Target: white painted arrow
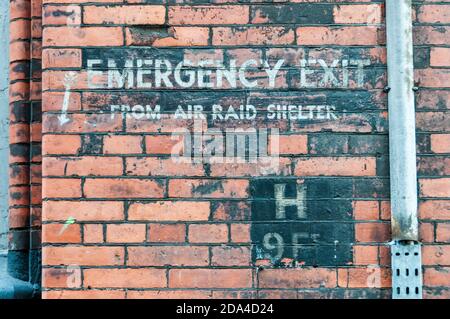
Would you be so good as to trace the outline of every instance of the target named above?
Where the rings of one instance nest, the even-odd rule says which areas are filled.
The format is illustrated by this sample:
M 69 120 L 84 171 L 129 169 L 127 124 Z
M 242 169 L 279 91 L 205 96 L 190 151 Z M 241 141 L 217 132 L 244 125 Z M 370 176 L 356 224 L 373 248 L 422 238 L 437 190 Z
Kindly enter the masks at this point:
M 75 72 L 70 72 L 65 75 L 64 80 L 64 84 L 65 90 L 62 109 L 62 114 L 58 116 L 59 121 L 62 126 L 71 120 L 67 117 L 67 112 L 69 105 L 71 91 L 70 91 L 72 84 L 76 81 L 77 75 Z

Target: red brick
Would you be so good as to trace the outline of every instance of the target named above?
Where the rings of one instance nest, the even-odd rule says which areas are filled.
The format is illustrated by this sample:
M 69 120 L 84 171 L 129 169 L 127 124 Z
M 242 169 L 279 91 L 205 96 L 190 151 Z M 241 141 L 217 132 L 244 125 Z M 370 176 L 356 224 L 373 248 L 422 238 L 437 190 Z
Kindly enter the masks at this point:
M 47 135 L 47 134 L 43 136 L 43 146 L 42 148 L 44 156 L 49 154 L 53 155 L 74 155 L 78 153 L 80 149 L 81 145 L 81 137 L 78 135 Z
M 194 224 L 189 226 L 188 233 L 188 238 L 189 242 L 194 243 L 223 243 L 228 242 L 228 228 L 226 224 Z
M 284 288 L 282 289 L 291 288 L 331 288 L 336 287 L 337 279 L 336 271 L 334 269 L 318 268 L 295 268 L 291 269 L 265 269 L 258 273 L 259 287 L 264 288 Z
M 68 114 L 67 116 L 70 121 L 61 126 L 58 117 L 52 113 L 52 115 L 48 114 L 43 116 L 43 132 L 45 133 L 49 132 L 53 133 L 57 132 L 78 133 L 103 132 L 113 132 L 120 131 L 122 127 L 122 120 L 121 116 L 116 116 L 111 120 L 111 115 L 99 114 Z
M 42 53 L 42 68 L 64 68 L 75 67 L 73 68 L 81 67 L 81 49 L 44 49 Z
M 142 153 L 142 146 L 141 148 L 142 140 L 141 136 L 117 135 L 108 135 L 103 138 L 103 152 L 106 154 L 138 154 Z
M 77 268 L 69 269 L 61 268 L 63 269 L 55 269 L 44 268 L 42 271 L 42 286 L 48 288 L 81 288 L 81 269 Z
M 422 87 L 437 88 L 446 87 L 446 88 L 450 87 L 450 70 L 446 69 L 419 69 L 415 71 L 415 79 Z
M 155 38 L 154 34 L 147 35 L 140 30 L 130 27 L 126 29 L 126 45 L 142 45 L 146 46 L 151 45 L 157 47 L 163 47 L 184 46 L 188 47 L 197 46 L 203 46 L 208 44 L 209 34 L 209 28 L 199 27 L 173 27 L 169 28 L 168 35 L 160 36 Z
M 356 223 L 355 226 L 355 237 L 357 242 L 386 242 L 390 240 L 390 224 L 386 223 Z
M 30 1 L 28 0 L 16 0 L 14 1 L 10 1 L 10 17 L 9 17 L 11 20 L 21 18 L 29 18 L 31 14 L 31 10 Z
M 96 288 L 158 288 L 166 286 L 166 270 L 162 269 L 87 269 L 83 271 L 84 277 L 84 281 L 83 283 L 86 288 L 88 286 Z
M 293 44 L 295 39 L 294 31 L 285 27 L 271 26 L 265 26 L 261 27 L 239 27 L 235 28 L 225 27 L 221 27 L 213 28 L 213 45 L 225 45 L 229 46 L 244 45 L 270 45 Z
M 42 242 L 53 243 L 81 243 L 81 236 L 80 225 L 76 224 L 42 224 Z
M 14 208 L 10 207 L 9 210 L 9 227 L 10 229 L 19 228 L 24 228 L 29 226 L 30 222 L 30 211 L 28 207 Z
M 127 5 L 125 6 L 84 6 L 83 22 L 86 24 L 117 24 L 140 25 L 160 25 L 164 24 L 166 11 L 164 6 L 158 5 Z
M 450 153 L 450 134 L 432 134 L 431 137 L 431 150 L 435 153 Z M 449 52 L 449 57 L 450 55 L 450 50 Z
M 63 104 L 64 97 L 65 93 L 61 92 L 43 92 L 42 97 L 42 111 L 60 111 Z M 71 92 L 70 96 L 67 110 L 70 111 L 81 110 L 81 93 Z
M 354 201 L 353 204 L 353 215 L 355 220 L 378 220 L 379 218 L 379 203 L 376 201 Z
M 106 237 L 106 241 L 112 243 L 143 243 L 146 239 L 146 224 L 112 224 L 107 226 Z
M 235 243 L 246 243 L 251 242 L 250 229 L 250 224 L 231 224 L 230 227 L 231 237 L 231 241 Z
M 262 161 L 255 162 L 247 161 L 244 163 L 239 163 L 235 161 L 232 163 L 210 163 L 210 176 L 215 177 L 249 177 L 264 176 L 270 174 L 285 176 L 292 175 L 291 170 L 291 158 L 280 158 L 275 156 L 270 159 L 268 157 Z
M 104 241 L 103 228 L 103 224 L 86 224 L 84 225 L 83 236 L 83 242 L 86 243 L 103 243 Z
M 244 198 L 248 197 L 248 192 L 249 182 L 246 180 L 234 180 L 230 179 L 226 180 L 203 180 L 183 179 L 169 180 L 169 197 L 188 198 L 228 198 Z
M 446 67 L 450 66 L 450 48 L 445 48 L 433 47 L 435 48 L 431 48 L 430 57 L 430 64 L 431 66 L 440 67 Z
M 424 286 L 429 287 L 448 287 L 448 283 L 450 282 L 450 267 L 440 267 L 438 268 L 425 268 L 424 273 Z
M 145 291 L 129 290 L 127 293 L 127 299 L 210 299 L 212 296 L 212 292 L 208 290 L 183 290 L 177 289 L 175 290 L 143 290 Z
M 122 202 L 92 201 L 86 201 L 82 202 L 78 201 L 45 201 L 43 204 L 43 221 L 65 221 L 70 218 L 72 218 L 78 221 L 101 221 L 120 220 L 124 218 L 124 207 Z
M 168 243 L 177 242 L 186 242 L 186 226 L 183 224 L 149 224 L 149 242 L 164 242 Z
M 125 299 L 125 291 L 119 290 L 96 290 L 92 289 L 90 290 L 58 290 L 42 291 L 42 299 Z
M 49 5 L 44 7 L 43 8 L 43 12 L 42 16 L 44 25 L 81 25 L 81 7 L 76 5 L 71 5 L 57 6 Z
M 20 40 L 27 40 L 31 38 L 31 25 L 30 21 L 26 20 L 15 20 L 10 22 L 10 39 L 11 41 Z
M 216 247 L 212 247 L 211 252 L 212 256 L 211 257 L 211 266 L 249 266 L 251 262 L 251 251 L 249 247 L 243 246 L 220 246 Z
M 382 18 L 383 12 L 381 4 L 366 4 L 362 5 L 339 5 L 334 7 L 334 22 L 337 24 L 378 24 L 382 22 L 383 16 Z
M 171 158 L 166 158 L 144 157 L 139 157 L 133 158 L 131 157 L 126 159 L 127 174 L 137 176 L 202 176 L 205 174 L 202 163 L 177 163 Z
M 152 247 L 128 247 L 128 265 L 133 266 L 208 266 L 209 262 L 209 247 L 177 246 L 154 246 Z
M 421 222 L 419 225 L 420 240 L 423 242 L 427 242 L 428 243 L 434 242 L 434 224 L 432 223 L 425 223 Z
M 81 180 L 79 179 L 43 178 L 43 185 L 42 194 L 43 198 L 67 198 L 74 197 L 76 198 L 81 197 Z
M 437 224 L 436 233 L 436 241 L 439 242 L 443 242 L 450 243 L 450 223 L 439 223 Z
M 169 272 L 169 287 L 174 288 L 250 288 L 252 285 L 252 269 L 171 269 Z
M 391 206 L 389 201 L 381 201 L 380 204 L 380 216 L 381 220 L 390 220 L 391 218 Z
M 87 198 L 160 198 L 164 196 L 164 186 L 162 181 L 157 181 L 148 179 L 144 180 L 140 179 L 121 179 L 118 178 L 114 179 L 86 179 L 84 186 L 84 193 Z
M 124 40 L 123 37 L 122 28 L 118 27 L 65 27 L 48 27 L 44 29 L 43 42 L 44 46 L 58 46 L 62 47 L 67 46 L 118 46 L 123 45 Z M 64 33 L 64 37 L 60 36 Z
M 306 159 L 302 158 L 297 160 L 295 164 L 295 170 L 294 174 L 298 176 L 376 176 L 376 162 L 375 158 L 366 158 L 332 157 L 315 157 Z
M 18 42 L 11 43 L 9 47 L 10 51 L 10 62 L 11 62 L 22 60 L 28 60 L 31 54 L 30 51 L 30 45 L 28 42 L 20 41 Z
M 118 157 L 109 157 L 88 156 L 84 157 L 74 157 L 70 158 L 50 157 L 44 159 L 43 164 L 43 176 L 101 176 L 122 175 L 123 171 L 123 165 L 122 158 Z
M 195 221 L 208 220 L 210 212 L 210 206 L 208 202 L 173 201 L 157 201 L 159 202 L 145 203 L 134 203 L 130 205 L 128 215 L 130 220 L 140 220 L 163 221 Z
M 10 144 L 23 143 L 27 143 L 30 139 L 30 127 L 28 124 L 16 123 L 11 123 L 9 127 L 9 132 L 10 136 L 9 140 Z
M 169 8 L 168 14 L 169 24 L 172 25 L 208 25 L 231 24 L 246 24 L 249 20 L 249 8 L 243 5 L 235 6 L 222 5 L 220 6 L 173 6 Z
M 353 246 L 353 260 L 354 264 L 359 265 L 369 265 L 378 264 L 378 246 Z
M 420 196 L 427 197 L 450 197 L 450 178 L 441 178 L 437 179 L 419 179 L 420 191 Z
M 429 266 L 438 265 L 443 265 L 447 266 L 450 265 L 450 245 L 425 245 L 422 249 L 422 261 L 424 265 L 431 265 Z
M 419 22 L 424 23 L 450 23 L 450 5 L 423 5 L 419 8 L 417 17 Z
M 429 200 L 425 201 L 419 201 L 419 214 L 421 219 L 445 220 L 450 220 L 450 201 L 442 200 Z
M 297 43 L 301 45 L 378 45 L 378 28 L 373 26 L 352 26 L 350 27 L 301 27 L 297 28 Z
M 279 150 L 278 154 L 283 155 L 290 155 L 307 154 L 308 152 L 307 139 L 307 135 L 280 135 L 276 137 L 278 138 Z M 271 142 L 267 148 L 271 151 Z M 276 152 L 271 152 L 272 156 L 278 153 Z M 273 144 L 272 140 L 271 141 Z
M 382 268 L 375 266 L 374 267 L 364 268 L 353 268 L 343 269 L 343 273 L 346 279 L 347 280 L 343 279 L 342 281 L 347 283 L 342 287 L 355 288 L 386 288 L 391 287 L 391 279 L 390 270 L 386 268 Z
M 76 246 L 54 247 L 46 246 L 42 248 L 42 261 L 43 265 L 67 265 L 90 266 L 98 266 L 105 265 L 103 266 L 122 265 L 124 262 L 124 248 L 120 247 L 96 247 Z
M 183 136 L 161 135 L 149 135 L 145 137 L 146 151 L 147 154 L 165 154 L 169 155 L 172 154 L 173 149 L 175 145 L 179 144 L 182 140 Z

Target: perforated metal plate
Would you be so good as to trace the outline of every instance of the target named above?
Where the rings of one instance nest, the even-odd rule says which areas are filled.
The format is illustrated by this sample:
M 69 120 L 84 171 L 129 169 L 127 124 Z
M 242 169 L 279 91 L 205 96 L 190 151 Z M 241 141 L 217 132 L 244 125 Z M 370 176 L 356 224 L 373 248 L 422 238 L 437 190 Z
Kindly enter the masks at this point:
M 398 242 L 393 242 L 391 249 L 392 271 L 392 295 L 393 299 L 422 299 L 422 273 L 421 250 L 421 245 L 418 243 L 410 243 L 406 244 Z

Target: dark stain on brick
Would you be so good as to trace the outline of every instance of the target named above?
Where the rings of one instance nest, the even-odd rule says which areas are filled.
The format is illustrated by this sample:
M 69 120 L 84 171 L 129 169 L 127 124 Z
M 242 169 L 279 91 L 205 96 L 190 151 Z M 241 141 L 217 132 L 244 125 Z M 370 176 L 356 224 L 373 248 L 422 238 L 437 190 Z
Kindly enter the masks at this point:
M 206 181 L 206 182 L 200 185 L 193 187 L 192 191 L 194 194 L 203 195 L 210 194 L 218 190 L 222 190 L 223 192 L 223 188 L 222 181 Z

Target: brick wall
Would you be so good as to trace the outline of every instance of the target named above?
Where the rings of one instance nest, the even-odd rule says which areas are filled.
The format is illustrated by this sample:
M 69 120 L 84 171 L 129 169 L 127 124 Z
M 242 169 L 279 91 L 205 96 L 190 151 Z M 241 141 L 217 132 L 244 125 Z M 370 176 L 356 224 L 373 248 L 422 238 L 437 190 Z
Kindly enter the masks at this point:
M 272 3 L 268 1 L 195 1 L 135 0 L 95 1 L 43 0 L 42 100 L 43 246 L 43 298 L 228 298 L 384 298 L 390 296 L 390 232 L 388 135 L 386 81 L 386 62 L 383 1 L 291 1 Z M 417 135 L 421 230 L 426 298 L 449 297 L 450 241 L 449 235 L 450 205 L 449 151 L 450 5 L 447 1 L 414 1 L 415 63 L 417 78 Z M 170 135 L 180 127 L 192 132 L 195 125 L 190 117 L 182 121 L 171 118 L 178 105 L 205 105 L 208 127 L 223 130 L 231 127 L 279 129 L 279 166 L 273 173 L 250 163 L 174 163 L 171 154 L 175 142 Z M 258 83 L 253 87 L 241 79 L 234 85 L 224 77 L 222 86 L 199 83 L 182 88 L 172 76 L 151 78 L 159 69 L 156 60 L 165 58 L 174 66 L 185 58 L 197 67 L 209 59 L 240 65 L 254 58 L 258 67 L 243 72 L 245 80 Z M 211 105 L 253 105 L 263 117 L 253 120 L 211 120 Z M 302 119 L 267 118 L 267 105 L 314 105 L 313 116 Z M 161 104 L 161 120 L 135 116 L 126 111 Z M 145 59 L 155 63 L 147 83 L 132 80 Z M 285 61 L 273 81 L 269 81 L 261 59 L 272 67 L 280 58 Z M 317 106 L 332 106 L 332 115 L 322 116 Z M 40 203 L 36 185 L 31 190 L 34 205 Z M 18 154 L 19 167 L 27 167 L 29 160 Z M 14 90 L 28 90 L 29 82 L 20 83 Z M 28 180 L 21 180 L 17 185 L 29 185 Z M 26 186 L 11 186 L 27 192 Z M 18 146 L 30 139 L 18 140 Z M 28 207 L 29 202 L 16 203 Z
M 41 214 L 41 135 L 41 47 L 42 33 L 41 16 L 42 2 L 38 0 L 11 0 L 10 5 L 10 112 L 10 135 L 9 218 L 9 241 L 8 270 L 13 276 L 26 281 L 40 282 Z

